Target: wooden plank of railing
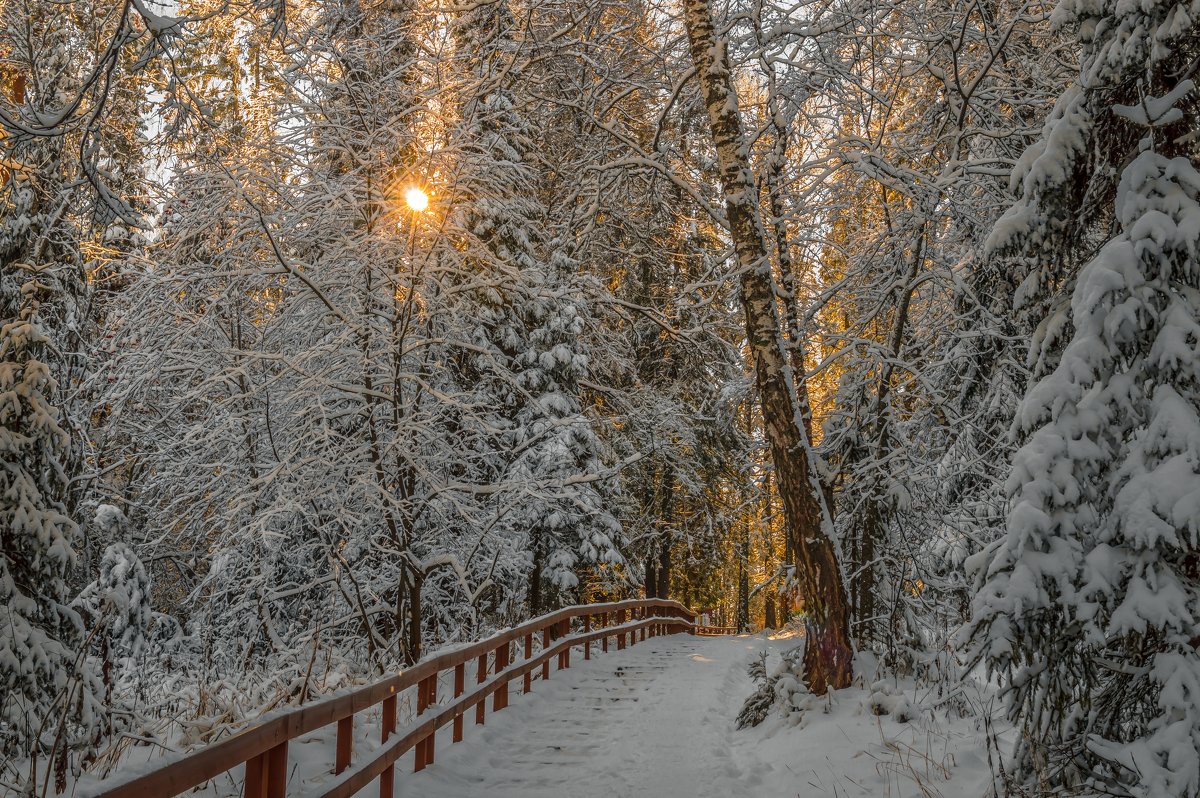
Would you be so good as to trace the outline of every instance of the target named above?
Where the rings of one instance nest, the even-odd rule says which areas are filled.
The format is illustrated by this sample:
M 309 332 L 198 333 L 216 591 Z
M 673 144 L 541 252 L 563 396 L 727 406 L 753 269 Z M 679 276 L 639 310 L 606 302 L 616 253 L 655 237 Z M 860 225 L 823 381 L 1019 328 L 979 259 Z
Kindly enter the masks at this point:
M 508 683 L 523 676 L 527 687 L 533 671 L 540 667 L 544 678 L 548 678 L 550 658 L 558 656 L 560 667 L 569 667 L 570 647 L 582 643 L 588 651 L 593 640 L 601 639 L 605 651 L 609 636 L 615 636 L 621 649 L 628 634 L 631 644 L 662 611 L 672 613 L 667 626 L 678 631 L 693 631 L 695 615 L 677 602 L 655 599 L 564 608 L 482 641 L 440 655 L 379 682 L 302 707 L 290 709 L 198 751 L 167 761 L 149 773 L 123 780 L 119 777 L 81 794 L 102 798 L 144 798 L 148 796 L 174 796 L 244 764 L 246 798 L 282 798 L 286 791 L 288 741 L 331 724 L 338 724 L 334 771 L 339 775 L 335 784 L 359 783 L 358 789 L 386 771 L 390 775 L 380 786 L 381 797 L 391 795 L 390 777 L 396 758 L 415 746 L 418 769 L 433 762 L 435 730 L 458 719 L 455 738 L 461 739 L 461 716 L 470 705 L 477 708 L 477 722 L 482 724 L 487 695 L 494 695 L 494 710 L 506 706 Z M 438 674 L 454 668 L 456 683 L 454 700 L 400 737 L 395 739 L 396 695 L 406 689 L 417 686 L 419 714 L 436 704 Z M 382 735 L 384 744 L 368 763 L 351 766 L 353 717 L 357 712 L 383 703 Z M 472 659 L 478 660 L 477 687 L 466 695 L 458 685 L 464 664 Z M 526 659 L 517 666 L 508 666 L 511 644 L 524 638 Z M 589 632 L 591 616 L 616 617 L 617 623 Z M 585 618 L 585 633 L 569 635 L 572 618 Z M 537 631 L 543 632 L 543 649 L 532 657 L 532 638 Z M 487 654 L 496 655 L 495 675 L 488 680 Z M 643 619 L 624 624 L 625 612 L 639 610 Z M 550 629 L 561 632 L 558 640 L 550 646 Z

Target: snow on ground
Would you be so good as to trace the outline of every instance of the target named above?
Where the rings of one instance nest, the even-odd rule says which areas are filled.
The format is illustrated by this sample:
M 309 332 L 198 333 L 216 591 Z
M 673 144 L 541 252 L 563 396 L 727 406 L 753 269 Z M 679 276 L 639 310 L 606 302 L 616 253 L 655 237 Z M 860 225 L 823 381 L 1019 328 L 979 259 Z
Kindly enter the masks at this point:
M 436 763 L 420 773 L 411 773 L 411 758 L 397 774 L 397 795 L 406 798 L 522 797 L 621 798 L 625 796 L 803 796 L 807 798 L 983 796 L 991 784 L 985 735 L 977 718 L 947 719 L 944 700 L 936 712 L 915 711 L 917 717 L 907 723 L 871 712 L 871 691 L 856 686 L 821 701 L 810 697 L 811 709 L 785 717 L 775 713 L 756 728 L 738 731 L 734 721 L 743 701 L 755 688 L 745 669 L 765 649 L 773 660 L 798 641 L 760 635 L 710 638 L 676 635 L 654 639 L 585 662 L 576 654 L 571 670 L 555 674 L 526 697 L 514 689 L 513 705 L 478 728 L 468 719 L 465 742 L 450 746 L 449 728 L 439 735 Z M 904 700 L 915 706 L 933 707 L 939 699 L 909 689 Z M 873 685 L 877 704 L 881 688 L 902 698 L 900 686 Z

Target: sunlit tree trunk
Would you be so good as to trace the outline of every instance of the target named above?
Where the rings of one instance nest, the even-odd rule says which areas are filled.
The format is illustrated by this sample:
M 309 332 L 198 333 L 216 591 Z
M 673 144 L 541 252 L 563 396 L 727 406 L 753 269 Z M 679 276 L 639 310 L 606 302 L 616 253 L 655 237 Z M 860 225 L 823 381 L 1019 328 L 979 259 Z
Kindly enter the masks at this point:
M 717 154 L 731 236 L 741 274 L 741 296 L 749 346 L 754 364 L 765 428 L 778 477 L 786 524 L 795 550 L 798 585 L 805 599 L 807 618 L 807 642 L 804 663 L 806 680 L 812 693 L 823 694 L 829 689 L 848 686 L 852 673 L 852 649 L 849 636 L 847 599 L 833 541 L 820 506 L 819 489 L 809 458 L 810 446 L 805 433 L 794 380 L 803 376 L 793 374 L 781 340 L 774 281 L 725 48 L 715 34 L 708 0 L 684 0 L 685 23 Z

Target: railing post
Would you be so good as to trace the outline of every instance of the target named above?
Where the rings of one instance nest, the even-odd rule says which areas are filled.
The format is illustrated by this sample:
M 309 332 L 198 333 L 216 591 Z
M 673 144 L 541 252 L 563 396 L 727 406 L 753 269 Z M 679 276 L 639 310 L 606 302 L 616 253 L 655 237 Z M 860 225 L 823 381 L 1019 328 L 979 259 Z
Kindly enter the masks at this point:
M 397 722 L 397 698 L 394 692 L 382 703 L 381 734 L 381 742 L 385 743 L 396 730 Z M 380 776 L 379 794 L 381 798 L 392 798 L 394 790 L 394 765 L 389 765 Z
M 590 615 L 585 614 L 583 617 L 584 633 L 586 635 L 590 633 Z M 590 640 L 584 640 L 584 660 L 590 660 Z
M 550 647 L 550 631 L 549 626 L 542 629 L 542 651 L 544 652 Z M 542 678 L 544 681 L 549 679 L 550 675 L 550 666 L 548 658 L 542 662 Z
M 245 763 L 244 788 L 243 792 L 244 798 L 264 798 L 266 791 L 266 770 L 265 765 L 266 753 L 257 756 Z
M 286 794 L 287 759 L 288 743 L 284 741 L 246 763 L 244 790 L 244 798 L 285 798 Z
M 418 717 L 423 714 L 427 706 L 426 684 L 424 680 L 417 683 L 417 701 L 416 714 Z M 414 772 L 418 772 L 425 768 L 425 753 L 423 741 L 418 741 L 415 746 L 414 751 Z
M 343 772 L 351 764 L 353 736 L 353 715 L 338 720 L 336 736 L 335 775 Z
M 436 672 L 428 678 L 427 699 L 429 704 L 433 705 L 437 703 L 437 693 L 439 674 Z M 435 760 L 436 737 L 437 729 L 435 728 L 426 739 L 426 764 L 433 764 Z
M 623 650 L 625 647 L 625 634 L 623 631 L 617 633 L 616 637 L 617 647 L 618 650 Z M 616 622 L 618 626 L 624 624 L 625 610 L 618 610 L 616 613 Z
M 486 680 L 487 670 L 487 656 L 486 652 L 478 656 L 477 665 L 477 684 L 481 684 Z M 481 725 L 485 724 L 486 701 L 486 697 L 481 697 L 479 701 L 476 705 L 476 724 Z
M 454 685 L 454 696 L 457 700 L 462 695 L 465 689 L 465 663 L 460 663 L 455 666 Z M 462 741 L 463 737 L 463 712 L 459 711 L 455 716 L 453 722 L 452 742 L 456 743 Z
M 422 715 L 429 706 L 436 701 L 436 689 L 437 673 L 420 681 L 417 686 L 417 716 Z M 432 734 L 416 743 L 414 757 L 414 772 L 418 772 L 424 769 L 428 764 L 432 764 L 434 759 L 434 740 L 436 733 L 436 729 Z
M 509 642 L 507 641 L 495 649 L 495 670 L 497 675 L 501 674 L 507 667 L 509 663 Z M 498 711 L 506 708 L 508 701 L 508 682 L 505 677 L 493 695 L 493 711 Z
M 531 659 L 532 655 L 533 637 L 532 633 L 526 633 L 524 641 L 524 651 L 525 661 Z M 526 695 L 531 691 L 532 675 L 532 671 L 525 671 L 523 682 L 523 691 Z

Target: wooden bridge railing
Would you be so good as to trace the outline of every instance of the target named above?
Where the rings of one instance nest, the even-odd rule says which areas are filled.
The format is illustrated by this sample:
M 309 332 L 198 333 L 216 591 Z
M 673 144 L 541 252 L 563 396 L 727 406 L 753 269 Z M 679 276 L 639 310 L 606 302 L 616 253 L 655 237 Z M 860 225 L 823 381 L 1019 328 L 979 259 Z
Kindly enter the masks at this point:
M 590 659 L 595 641 L 607 653 L 612 639 L 617 650 L 654 636 L 683 632 L 706 634 L 728 633 L 725 628 L 695 625 L 695 615 L 680 603 L 659 598 L 570 607 L 538 618 L 487 639 L 435 657 L 371 685 L 282 712 L 197 751 L 161 763 L 151 771 L 138 775 L 111 777 L 87 793 L 95 798 L 169 798 L 244 766 L 244 798 L 284 798 L 288 793 L 288 742 L 336 723 L 333 779 L 302 793 L 311 798 L 348 798 L 378 778 L 380 798 L 392 796 L 395 762 L 413 748 L 416 771 L 434 762 L 437 730 L 451 724 L 453 743 L 462 740 L 465 715 L 473 708 L 477 725 L 484 723 L 488 696 L 495 712 L 508 706 L 510 683 L 520 678 L 522 692 L 529 693 L 535 671 L 545 680 L 550 677 L 552 659 L 560 670 L 569 667 L 572 648 L 583 645 L 583 659 Z M 381 710 L 381 745 L 354 763 L 353 744 L 355 715 L 378 706 Z M 415 687 L 417 720 L 401 734 L 397 731 L 398 696 Z M 453 672 L 453 697 L 445 704 L 438 704 L 439 676 Z M 473 663 L 474 686 L 467 690 L 467 664 Z M 523 659 L 515 663 L 513 648 L 523 648 Z M 540 637 L 540 649 L 535 652 L 534 639 Z

